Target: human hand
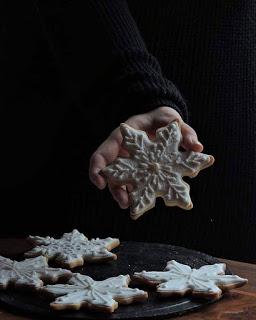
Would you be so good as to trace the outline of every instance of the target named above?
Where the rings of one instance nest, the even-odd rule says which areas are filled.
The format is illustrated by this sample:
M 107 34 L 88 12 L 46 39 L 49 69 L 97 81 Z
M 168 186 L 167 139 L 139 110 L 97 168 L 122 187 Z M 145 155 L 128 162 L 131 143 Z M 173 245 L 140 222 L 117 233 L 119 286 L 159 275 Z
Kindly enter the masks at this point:
M 90 158 L 89 176 L 92 183 L 100 189 L 104 189 L 107 184 L 113 197 L 118 203 L 120 207 L 124 209 L 129 207 L 129 198 L 127 188 L 128 186 L 119 186 L 107 181 L 105 177 L 99 172 L 118 157 L 125 157 L 129 156 L 128 152 L 122 147 L 122 141 L 123 139 L 119 128 L 118 126 L 97 149 Z M 202 152 L 203 146 L 198 140 L 197 135 L 193 128 L 192 128 L 184 122 L 177 111 L 167 106 L 163 106 L 157 108 L 150 112 L 133 116 L 124 122 L 136 129 L 145 131 L 150 138 L 154 137 L 156 130 L 161 127 L 166 126 L 169 122 L 178 121 L 180 125 L 183 138 L 182 147 L 187 150 L 191 150 L 197 152 Z

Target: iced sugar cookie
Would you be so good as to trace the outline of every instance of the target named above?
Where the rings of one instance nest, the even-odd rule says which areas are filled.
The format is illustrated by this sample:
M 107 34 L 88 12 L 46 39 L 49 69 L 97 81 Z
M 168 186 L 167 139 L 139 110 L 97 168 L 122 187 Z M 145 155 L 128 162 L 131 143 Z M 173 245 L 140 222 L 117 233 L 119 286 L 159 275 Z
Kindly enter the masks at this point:
M 70 233 L 65 233 L 60 239 L 56 239 L 51 237 L 46 237 L 30 236 L 29 239 L 35 246 L 33 249 L 25 253 L 25 257 L 32 257 L 42 255 L 46 257 L 50 260 L 54 260 L 62 266 L 72 268 L 84 265 L 84 262 L 98 262 L 110 260 L 114 260 L 117 258 L 115 254 L 109 251 L 111 250 L 119 245 L 120 243 L 118 239 L 111 238 L 101 239 L 98 238 L 90 240 L 77 230 L 74 230 Z
M 118 304 L 129 304 L 138 301 L 146 300 L 148 296 L 146 291 L 130 288 L 128 286 L 131 278 L 127 275 L 121 275 L 117 277 L 112 277 L 102 281 L 96 281 L 88 276 L 76 273 L 74 273 L 72 278 L 68 282 L 68 284 L 47 285 L 41 289 L 41 291 L 58 298 L 50 304 L 51 308 L 57 310 L 63 310 L 68 309 L 79 310 L 81 307 L 103 312 L 114 312 L 114 310 L 118 308 Z
M 179 263 L 174 260 L 168 262 L 164 271 L 143 271 L 134 274 L 133 278 L 138 281 L 152 286 L 156 286 L 158 294 L 161 296 L 183 296 L 186 294 L 190 294 L 193 296 L 198 296 L 210 299 L 217 299 L 221 297 L 222 292 L 233 288 L 240 287 L 247 283 L 248 279 L 243 279 L 236 275 L 225 275 L 226 264 L 222 263 L 210 265 L 205 265 L 198 269 L 192 269 L 190 266 Z
M 10 286 L 18 288 L 24 288 L 37 289 L 43 286 L 44 282 L 47 283 L 55 283 L 60 279 L 64 280 L 68 280 L 72 275 L 71 271 L 59 268 L 52 268 L 48 266 L 47 259 L 41 256 L 39 257 L 27 259 L 19 262 L 0 256 L 0 289 L 5 289 Z
M 164 127 L 157 130 L 155 140 L 150 140 L 144 131 L 137 130 L 125 124 L 121 124 L 120 128 L 123 138 L 123 146 L 130 153 L 130 158 L 119 158 L 101 171 L 110 180 L 117 184 L 122 185 L 132 184 L 134 190 L 129 193 L 131 203 L 130 214 L 133 219 L 137 219 L 147 211 L 155 206 L 156 197 L 162 197 L 167 206 L 178 206 L 184 209 L 191 209 L 193 206 L 190 196 L 190 186 L 181 178 L 185 176 L 194 177 L 202 170 L 212 165 L 214 161 L 213 156 L 201 153 L 190 151 L 181 151 L 180 147 L 182 140 L 182 136 L 178 122 L 175 121 Z

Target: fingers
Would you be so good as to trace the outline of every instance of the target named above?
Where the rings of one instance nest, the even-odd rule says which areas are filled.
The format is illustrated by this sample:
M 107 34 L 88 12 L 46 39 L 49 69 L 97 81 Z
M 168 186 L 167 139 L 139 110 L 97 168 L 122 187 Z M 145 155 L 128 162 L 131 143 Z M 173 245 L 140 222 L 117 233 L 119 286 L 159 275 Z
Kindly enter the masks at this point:
M 106 165 L 106 161 L 101 153 L 95 152 L 92 156 L 90 160 L 89 175 L 89 177 L 92 183 L 97 186 L 101 190 L 105 188 L 107 183 L 105 178 L 100 174 L 100 172 Z
M 107 183 L 106 179 L 101 175 L 101 171 L 107 165 L 115 160 L 119 154 L 121 141 L 122 141 L 121 134 L 118 130 L 115 130 L 99 147 L 92 155 L 90 160 L 89 173 L 89 177 L 92 183 L 100 189 L 104 189 Z
M 156 130 L 160 127 L 164 126 L 173 121 L 178 121 L 181 127 L 181 131 L 183 138 L 183 143 L 182 145 L 185 149 L 190 150 L 197 152 L 201 152 L 203 149 L 203 145 L 199 141 L 196 133 L 193 128 L 192 128 L 183 121 L 179 113 L 175 110 L 169 107 L 163 106 L 150 112 L 132 117 L 127 120 L 126 123 L 134 128 L 146 131 L 150 138 L 154 136 Z
M 89 171 L 90 179 L 99 189 L 104 189 L 106 186 L 107 182 L 105 178 L 100 174 L 100 172 L 106 165 L 108 160 L 110 160 L 112 155 L 107 154 L 106 151 L 110 142 L 110 144 L 113 142 L 109 141 L 102 147 L 99 147 L 97 151 L 95 152 L 91 158 Z M 118 203 L 120 207 L 120 208 L 125 209 L 129 207 L 129 197 L 125 187 L 121 187 L 113 184 L 110 182 L 108 183 L 109 189 L 113 197 Z M 106 146 L 107 143 L 107 148 Z M 104 154 L 105 156 L 102 155 Z
M 116 128 L 110 135 L 98 148 L 93 154 L 90 160 L 89 175 L 91 182 L 100 189 L 104 189 L 108 183 L 110 192 L 121 208 L 127 208 L 129 205 L 129 198 L 126 186 L 121 187 L 107 181 L 105 177 L 101 174 L 101 170 L 114 161 L 119 156 L 128 157 L 128 152 L 122 148 L 122 136 L 119 128 Z M 156 130 L 160 127 L 164 126 L 173 121 L 178 121 L 180 125 L 183 138 L 182 145 L 185 149 L 200 152 L 203 150 L 203 145 L 198 140 L 196 132 L 190 126 L 183 122 L 182 118 L 177 111 L 169 107 L 164 106 L 147 113 L 134 116 L 128 119 L 126 123 L 136 129 L 146 131 L 150 138 L 154 136 Z
M 128 193 L 125 186 L 121 187 L 113 184 L 109 182 L 109 189 L 115 201 L 117 201 L 120 207 L 120 208 L 125 209 L 129 207 L 129 198 Z
M 170 107 L 163 106 L 156 109 L 149 113 L 149 114 L 152 118 L 152 123 L 153 127 L 157 129 L 157 128 L 165 126 L 170 123 L 174 121 L 179 121 L 177 122 L 181 123 L 183 122 L 181 117 L 179 113 L 177 111 Z
M 147 113 L 137 115 L 130 118 L 125 122 L 133 128 L 145 131 L 149 134 L 149 136 L 154 133 L 158 128 L 162 127 L 175 120 L 179 122 L 180 123 L 182 123 L 182 119 L 178 112 L 175 110 L 169 107 L 161 107 L 157 108 L 152 111 Z
M 89 172 L 90 181 L 100 189 L 104 189 L 107 183 L 106 179 L 100 173 L 102 169 L 115 160 L 119 156 L 128 157 L 128 152 L 122 148 L 121 144 L 122 142 L 122 136 L 119 128 L 116 128 L 110 135 L 98 148 L 91 157 L 90 161 Z M 125 122 L 136 129 L 145 130 L 151 127 L 151 118 L 148 114 L 131 117 Z M 123 196 L 121 196 L 124 194 L 121 190 L 111 187 L 111 190 L 118 200 L 119 199 L 121 204 L 125 205 L 127 201 L 122 202 Z
M 183 122 L 181 125 L 181 131 L 183 138 L 183 140 L 182 145 L 185 149 L 190 150 L 197 152 L 201 152 L 203 150 L 203 146 L 198 140 L 197 134 L 196 133 L 193 128 L 190 127 L 190 126 Z

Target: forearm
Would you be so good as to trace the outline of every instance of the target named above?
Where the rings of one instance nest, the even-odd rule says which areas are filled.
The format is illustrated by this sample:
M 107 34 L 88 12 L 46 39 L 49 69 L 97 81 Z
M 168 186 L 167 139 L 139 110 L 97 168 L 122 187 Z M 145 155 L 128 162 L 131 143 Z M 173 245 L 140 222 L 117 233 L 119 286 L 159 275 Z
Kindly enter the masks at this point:
M 124 0 L 88 0 L 84 2 L 76 1 L 57 2 L 53 1 L 48 4 L 44 1 L 38 1 L 38 6 L 47 40 L 51 42 L 51 47 L 62 70 L 69 82 L 69 86 L 79 94 L 82 100 L 92 101 L 103 106 L 121 107 L 121 112 L 126 112 L 125 116 L 129 116 L 129 106 L 133 106 L 131 113 L 140 113 L 148 111 L 156 106 L 166 105 L 176 109 L 186 121 L 187 112 L 185 103 L 181 95 L 173 83 L 164 77 L 157 59 L 149 53 L 126 3 Z

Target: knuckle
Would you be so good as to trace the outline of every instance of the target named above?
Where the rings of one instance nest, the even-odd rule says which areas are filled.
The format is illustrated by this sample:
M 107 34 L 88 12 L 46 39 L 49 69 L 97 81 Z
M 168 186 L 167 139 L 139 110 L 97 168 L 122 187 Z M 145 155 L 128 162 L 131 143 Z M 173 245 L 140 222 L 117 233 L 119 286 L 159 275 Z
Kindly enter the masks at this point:
M 160 114 L 161 118 L 165 119 L 167 121 L 171 121 L 175 119 L 176 120 L 181 123 L 182 121 L 182 119 L 179 113 L 174 109 L 170 107 L 166 106 L 162 106 L 157 109 L 159 114 Z
M 157 110 L 163 114 L 165 115 L 169 115 L 171 112 L 171 108 L 167 106 L 161 106 L 156 109 Z
M 136 129 L 137 129 L 143 126 L 144 114 L 140 114 L 142 115 L 135 115 L 129 118 L 125 121 L 125 123 L 135 128 Z
M 120 143 L 121 139 L 122 141 L 122 137 L 119 126 L 118 128 L 116 128 L 111 132 L 109 136 L 105 141 L 105 143 L 116 141 L 116 142 Z
M 197 136 L 196 132 L 195 131 L 192 127 L 188 126 L 190 133 L 191 134 L 195 136 Z
M 91 156 L 90 159 L 90 163 L 92 164 L 97 160 L 98 156 L 98 154 L 96 150 Z
M 89 171 L 89 178 L 92 183 L 95 184 L 95 174 Z
M 117 134 L 119 129 L 117 128 L 116 128 L 110 133 L 109 137 L 115 137 Z
M 184 124 L 186 132 L 187 135 L 191 135 L 196 137 L 197 139 L 197 136 L 196 132 L 192 127 L 187 124 Z

